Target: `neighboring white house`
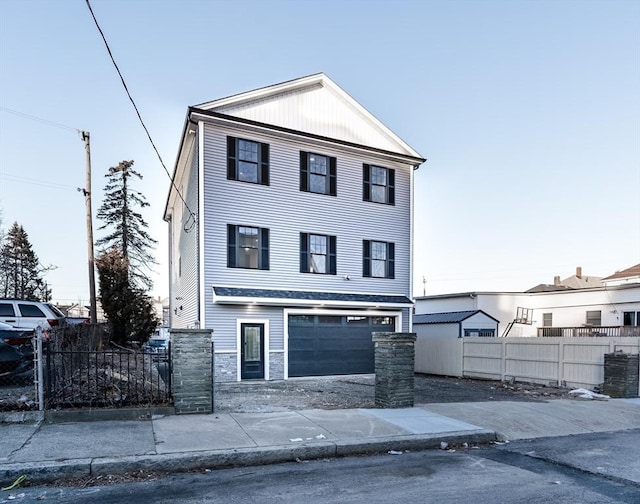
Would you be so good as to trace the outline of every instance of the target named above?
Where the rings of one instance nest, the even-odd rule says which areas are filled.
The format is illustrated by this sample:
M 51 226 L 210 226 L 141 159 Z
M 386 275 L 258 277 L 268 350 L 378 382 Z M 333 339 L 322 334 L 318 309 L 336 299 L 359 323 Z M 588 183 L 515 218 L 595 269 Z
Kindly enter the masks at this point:
M 416 334 L 418 339 L 423 338 L 455 338 L 476 336 L 481 337 L 494 337 L 498 336 L 498 320 L 492 317 L 481 310 L 463 311 L 414 315 L 413 320 L 413 330 Z
M 601 282 L 607 286 L 612 286 L 634 284 L 640 284 L 640 264 L 638 264 L 624 270 L 615 272 L 614 274 L 607 277 L 601 279 Z
M 362 107 L 324 74 L 318 74 L 189 107 L 164 217 L 169 224 L 170 270 L 170 315 L 172 328 L 200 327 L 213 330 L 216 380 L 281 379 L 293 376 L 363 373 L 374 372 L 372 331 L 407 331 L 411 328 L 413 196 L 413 172 L 426 160 Z
M 521 293 L 507 292 L 471 292 L 417 297 L 416 301 L 415 314 L 424 314 L 457 311 L 469 311 L 481 310 L 499 321 L 499 335 L 503 336 L 508 329 L 508 336 L 532 337 L 540 335 L 553 336 L 584 335 L 640 336 L 640 280 L 626 282 L 619 273 L 599 280 L 601 287 L 576 289 L 564 288 L 560 290 Z M 514 323 L 518 318 L 518 307 L 528 311 L 529 323 Z M 634 267 L 624 271 L 631 270 L 630 275 L 639 268 Z M 608 279 L 616 280 L 612 286 Z

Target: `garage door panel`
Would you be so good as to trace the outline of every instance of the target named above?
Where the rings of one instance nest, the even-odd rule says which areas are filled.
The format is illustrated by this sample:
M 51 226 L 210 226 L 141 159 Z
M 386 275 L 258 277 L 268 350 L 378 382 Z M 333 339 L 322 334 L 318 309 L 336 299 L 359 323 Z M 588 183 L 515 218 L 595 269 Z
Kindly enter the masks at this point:
M 314 376 L 374 373 L 374 345 L 372 338 L 372 331 L 394 331 L 394 326 L 374 324 L 370 318 L 359 320 L 355 323 L 342 316 L 305 316 L 303 324 L 297 323 L 289 324 L 289 376 Z

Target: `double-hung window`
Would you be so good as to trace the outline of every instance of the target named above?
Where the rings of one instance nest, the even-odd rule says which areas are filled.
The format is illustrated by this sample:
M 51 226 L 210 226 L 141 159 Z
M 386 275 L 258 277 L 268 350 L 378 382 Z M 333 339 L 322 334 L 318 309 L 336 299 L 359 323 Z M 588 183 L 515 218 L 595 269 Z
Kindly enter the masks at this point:
M 368 240 L 363 240 L 363 277 L 386 278 L 392 279 L 395 278 L 395 244 L 391 242 L 387 242 Z
M 269 185 L 269 145 L 254 141 L 227 136 L 227 178 L 230 180 L 235 180 L 263 185 Z
M 269 229 L 263 228 L 228 224 L 227 229 L 228 256 L 227 265 L 231 268 L 243 268 L 269 270 Z
M 300 233 L 300 272 L 305 273 L 329 274 L 336 275 L 336 237 L 334 236 L 313 234 L 309 233 Z
M 324 155 L 301 151 L 300 154 L 300 191 L 336 196 L 337 192 L 336 175 L 336 158 Z
M 391 205 L 395 205 L 395 170 L 368 164 L 363 164 L 363 200 L 373 202 Z

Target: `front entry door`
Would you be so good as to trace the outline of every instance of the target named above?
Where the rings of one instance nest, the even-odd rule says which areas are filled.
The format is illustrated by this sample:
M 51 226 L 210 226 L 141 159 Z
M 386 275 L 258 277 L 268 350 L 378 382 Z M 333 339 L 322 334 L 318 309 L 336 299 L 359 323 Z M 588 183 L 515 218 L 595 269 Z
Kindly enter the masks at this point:
M 241 379 L 264 379 L 264 324 L 257 324 L 243 323 L 241 326 Z

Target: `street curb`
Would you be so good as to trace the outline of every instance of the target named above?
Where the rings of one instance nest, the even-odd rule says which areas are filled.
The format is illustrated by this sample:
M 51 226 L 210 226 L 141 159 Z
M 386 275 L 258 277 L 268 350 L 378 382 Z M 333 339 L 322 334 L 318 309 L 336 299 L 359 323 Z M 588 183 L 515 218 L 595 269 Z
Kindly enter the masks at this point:
M 467 432 L 457 432 L 445 434 L 390 436 L 368 441 L 352 440 L 333 442 L 317 442 L 302 444 L 217 450 L 197 452 L 75 459 L 73 460 L 0 464 L 0 480 L 10 482 L 25 474 L 29 483 L 44 483 L 72 477 L 93 477 L 102 475 L 119 474 L 143 470 L 153 472 L 178 472 L 199 469 L 216 469 L 274 464 L 278 463 L 386 453 L 390 451 L 418 451 L 436 448 L 443 442 L 453 445 L 465 443 L 474 444 L 486 444 L 496 440 L 495 432 L 487 430 L 476 430 Z
M 29 423 L 36 423 L 44 419 L 44 412 L 38 411 L 28 410 L 30 411 L 20 411 L 0 412 L 0 423 L 12 424 Z
M 473 431 L 461 431 L 444 434 L 423 434 L 394 436 L 367 441 L 359 440 L 336 442 L 336 457 L 386 453 L 390 451 L 421 451 L 440 447 L 443 442 L 449 445 L 454 445 L 466 443 L 470 444 L 487 444 L 496 441 L 496 432 L 479 428 Z

